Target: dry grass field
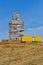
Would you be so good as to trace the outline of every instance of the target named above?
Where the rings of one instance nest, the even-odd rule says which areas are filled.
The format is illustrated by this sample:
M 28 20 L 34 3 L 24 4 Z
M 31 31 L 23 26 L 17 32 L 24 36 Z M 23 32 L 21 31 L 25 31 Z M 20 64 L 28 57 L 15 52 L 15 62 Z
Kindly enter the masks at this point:
M 20 42 L 16 43 L 18 42 L 10 43 L 5 42 L 3 43 L 2 41 L 2 45 L 0 42 L 0 65 L 43 65 L 43 43 L 18 43 Z

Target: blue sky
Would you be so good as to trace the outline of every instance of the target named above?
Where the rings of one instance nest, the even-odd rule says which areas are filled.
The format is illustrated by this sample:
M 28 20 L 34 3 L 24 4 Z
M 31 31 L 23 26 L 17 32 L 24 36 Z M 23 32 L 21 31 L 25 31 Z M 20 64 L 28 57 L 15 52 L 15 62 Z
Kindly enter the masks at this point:
M 20 14 L 20 19 L 24 21 L 24 34 L 27 35 L 33 35 L 31 36 L 35 35 L 39 35 L 43 37 L 43 0 L 0 0 L 0 40 L 4 39 L 8 39 L 8 24 L 12 18 L 12 14 L 16 11 L 18 11 Z

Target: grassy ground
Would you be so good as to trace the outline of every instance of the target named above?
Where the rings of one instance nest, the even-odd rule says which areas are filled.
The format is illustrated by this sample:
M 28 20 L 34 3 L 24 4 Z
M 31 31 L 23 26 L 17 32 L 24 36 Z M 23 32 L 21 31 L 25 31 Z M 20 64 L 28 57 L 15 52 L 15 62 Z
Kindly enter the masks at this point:
M 13 44 L 7 43 L 9 44 L 0 44 L 0 65 L 43 65 L 43 43 L 17 43 L 19 44 L 11 43 Z

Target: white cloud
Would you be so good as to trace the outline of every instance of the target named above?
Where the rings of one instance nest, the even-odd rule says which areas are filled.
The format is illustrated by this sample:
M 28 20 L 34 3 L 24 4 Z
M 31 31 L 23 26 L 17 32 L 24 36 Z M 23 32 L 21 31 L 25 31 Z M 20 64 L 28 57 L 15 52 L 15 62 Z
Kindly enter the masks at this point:
M 35 28 L 30 28 L 27 30 L 36 30 L 39 29 L 37 30 L 43 29 L 43 27 L 39 27 Z

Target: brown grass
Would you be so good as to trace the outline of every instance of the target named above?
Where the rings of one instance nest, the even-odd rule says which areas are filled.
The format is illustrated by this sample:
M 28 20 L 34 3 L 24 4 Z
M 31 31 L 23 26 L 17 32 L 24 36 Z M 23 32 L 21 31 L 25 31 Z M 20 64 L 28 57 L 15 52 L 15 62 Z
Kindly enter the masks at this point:
M 1 44 L 0 45 L 0 65 L 43 65 L 43 43 L 20 43 L 20 40 L 19 42 L 15 41 L 17 42 L 9 43 L 5 42 Z

